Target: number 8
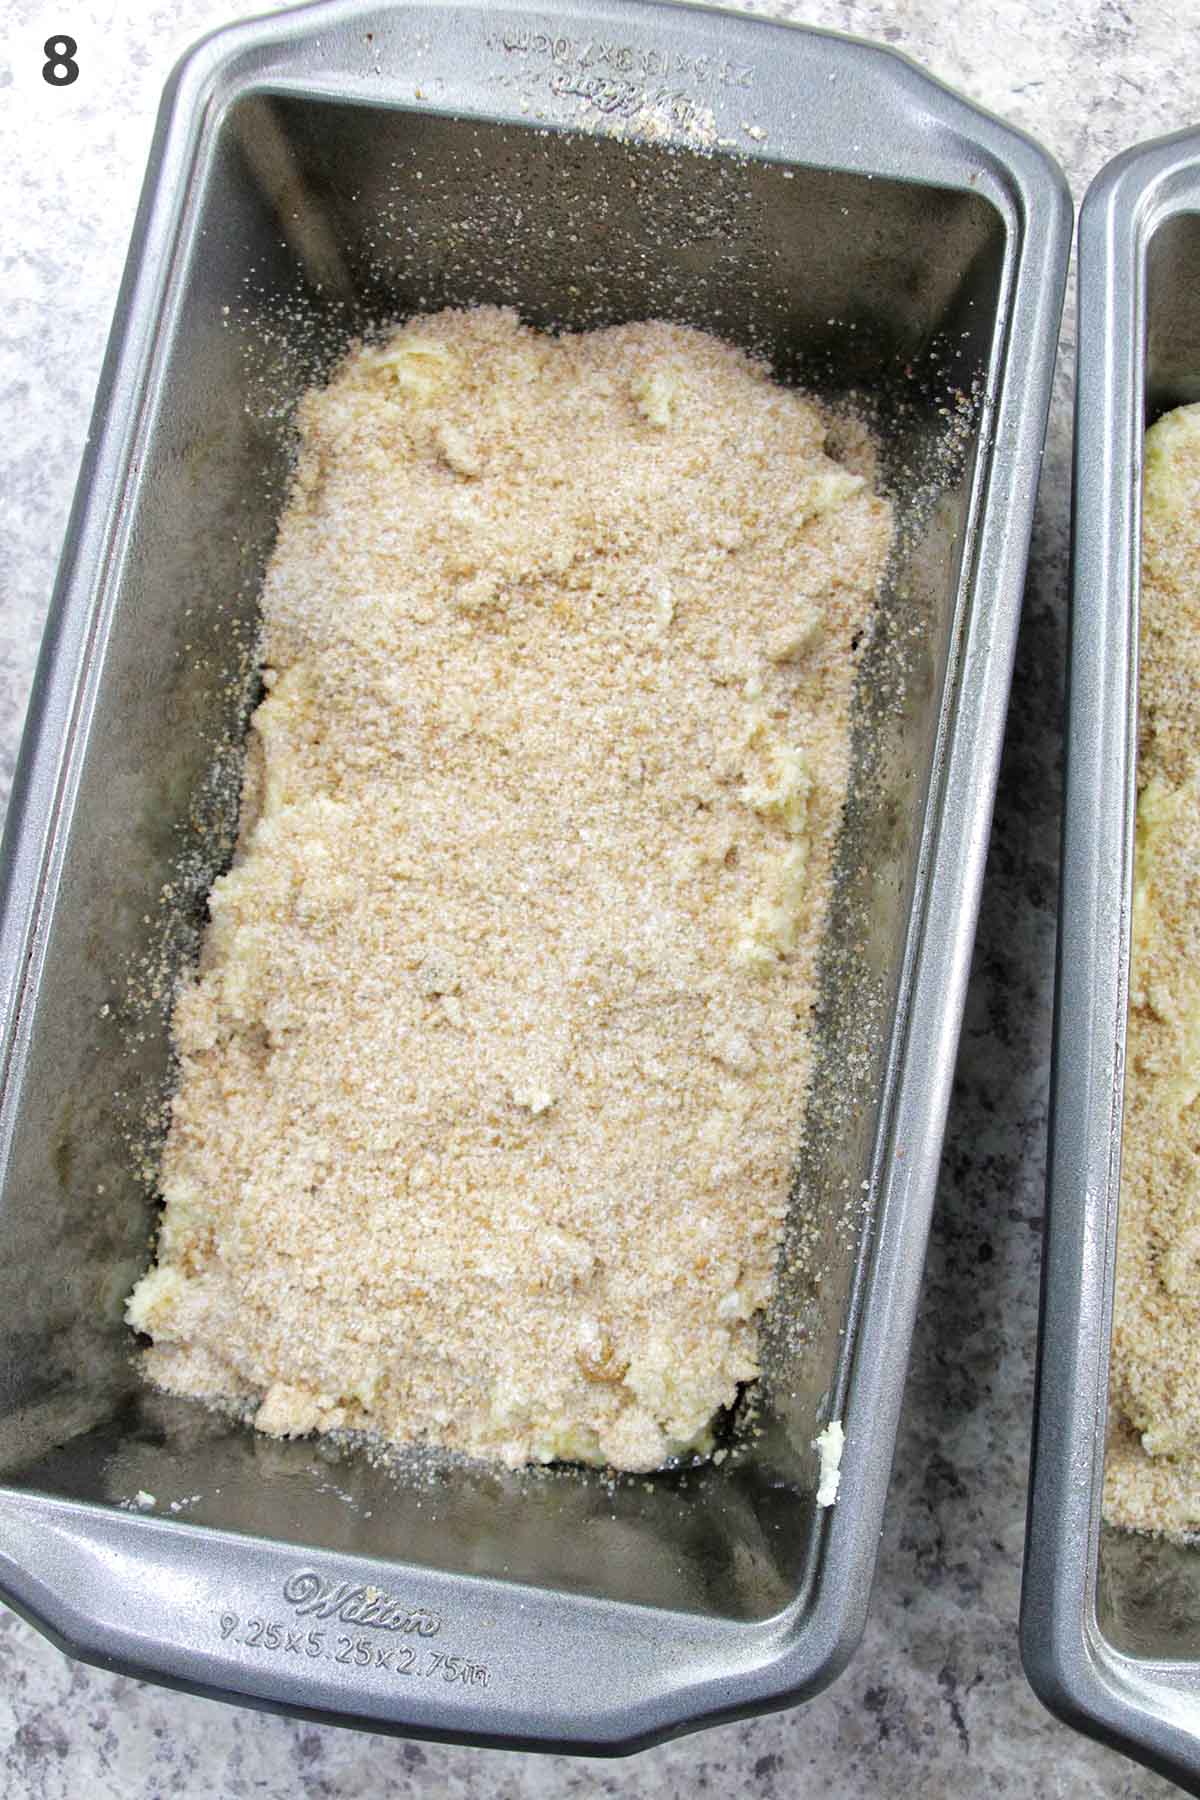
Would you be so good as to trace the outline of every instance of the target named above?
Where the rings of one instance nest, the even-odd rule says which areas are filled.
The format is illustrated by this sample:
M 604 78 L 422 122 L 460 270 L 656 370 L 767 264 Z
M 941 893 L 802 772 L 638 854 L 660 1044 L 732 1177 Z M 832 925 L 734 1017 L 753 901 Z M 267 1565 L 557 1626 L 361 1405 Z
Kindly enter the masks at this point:
M 42 69 L 43 78 L 49 85 L 64 86 L 72 84 L 79 76 L 79 66 L 74 60 L 78 47 L 76 40 L 66 35 L 55 35 L 47 39 L 42 50 L 47 60 Z

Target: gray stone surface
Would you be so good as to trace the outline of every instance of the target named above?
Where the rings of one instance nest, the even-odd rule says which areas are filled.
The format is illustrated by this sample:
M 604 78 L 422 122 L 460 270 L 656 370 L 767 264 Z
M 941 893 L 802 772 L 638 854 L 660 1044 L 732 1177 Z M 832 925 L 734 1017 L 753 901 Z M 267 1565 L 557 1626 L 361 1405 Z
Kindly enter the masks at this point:
M 1016 1640 L 1037 1298 L 1056 867 L 1073 317 L 1068 309 L 1043 481 L 1003 780 L 924 1297 L 870 1623 L 860 1653 L 836 1687 L 802 1710 L 717 1729 L 617 1764 L 421 1746 L 251 1714 L 74 1665 L 13 1615 L 0 1611 L 0 1752 L 4 1793 L 19 1796 L 292 1795 L 584 1796 L 793 1795 L 1152 1796 L 1169 1785 L 1052 1722 L 1023 1683 Z M 9 777 L 161 85 L 177 54 L 202 31 L 224 21 L 230 0 L 166 0 L 139 9 L 129 0 L 6 0 L 0 55 L 0 407 L 0 582 L 0 778 Z M 1093 174 L 1119 148 L 1200 117 L 1200 27 L 1162 0 L 910 0 L 811 0 L 754 7 L 889 41 L 974 98 L 1040 137 L 1063 163 L 1078 201 Z M 58 91 L 41 81 L 42 42 L 54 30 L 77 37 L 84 78 Z

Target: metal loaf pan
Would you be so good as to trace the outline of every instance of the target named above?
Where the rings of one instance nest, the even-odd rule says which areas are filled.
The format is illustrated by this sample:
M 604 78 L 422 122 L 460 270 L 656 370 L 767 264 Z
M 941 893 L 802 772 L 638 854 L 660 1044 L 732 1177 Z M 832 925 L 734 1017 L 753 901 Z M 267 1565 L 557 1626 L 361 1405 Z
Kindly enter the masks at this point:
M 0 958 L 7 1025 L 0 1138 L 0 1582 L 11 1601 L 77 1655 L 212 1694 L 416 1735 L 606 1751 L 629 1749 L 699 1723 L 805 1698 L 842 1669 L 863 1629 L 890 1466 L 976 915 L 1069 242 L 1070 204 L 1059 172 L 1039 149 L 883 49 L 690 7 L 565 2 L 553 13 L 428 2 L 398 8 L 328 3 L 218 32 L 185 59 L 167 91 L 40 668 L 6 841 Z M 864 678 L 852 796 L 824 981 L 819 1064 L 795 1198 L 817 1248 L 782 1274 L 756 1427 L 723 1464 L 613 1484 L 580 1470 L 521 1476 L 473 1468 L 397 1476 L 326 1444 L 274 1442 L 139 1384 L 121 1302 L 149 1256 L 154 1159 L 135 1122 L 170 1086 L 165 994 L 190 948 L 236 812 L 236 752 L 249 698 L 242 655 L 288 474 L 290 404 L 370 320 L 471 301 L 506 302 L 546 327 L 664 315 L 724 332 L 834 397 L 871 395 L 904 528 Z M 813 1435 L 833 1415 L 846 1425 L 841 1497 L 818 1511 Z M 156 1496 L 156 1517 L 128 1509 L 139 1489 Z
M 1079 315 L 1067 762 L 1040 1356 L 1021 1632 L 1025 1670 L 1043 1701 L 1062 1717 L 1200 1792 L 1200 1550 L 1111 1529 L 1101 1521 L 1112 1298 L 1116 1252 L 1135 806 L 1140 515 L 1144 431 L 1164 410 L 1200 399 L 1200 134 L 1193 130 L 1129 150 L 1100 172 L 1084 201 L 1079 226 Z

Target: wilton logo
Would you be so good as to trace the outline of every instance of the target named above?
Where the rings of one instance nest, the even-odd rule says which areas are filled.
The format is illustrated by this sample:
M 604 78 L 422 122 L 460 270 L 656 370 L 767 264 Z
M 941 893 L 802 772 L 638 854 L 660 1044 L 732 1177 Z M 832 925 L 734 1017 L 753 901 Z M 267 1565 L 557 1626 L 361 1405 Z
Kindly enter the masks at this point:
M 283 1585 L 283 1597 L 300 1617 L 310 1615 L 322 1619 L 337 1618 L 346 1623 L 369 1626 L 392 1632 L 413 1633 L 428 1637 L 439 1634 L 442 1624 L 440 1617 L 423 1609 L 411 1609 L 381 1589 L 370 1586 L 325 1582 L 312 1570 L 302 1570 L 292 1575 Z

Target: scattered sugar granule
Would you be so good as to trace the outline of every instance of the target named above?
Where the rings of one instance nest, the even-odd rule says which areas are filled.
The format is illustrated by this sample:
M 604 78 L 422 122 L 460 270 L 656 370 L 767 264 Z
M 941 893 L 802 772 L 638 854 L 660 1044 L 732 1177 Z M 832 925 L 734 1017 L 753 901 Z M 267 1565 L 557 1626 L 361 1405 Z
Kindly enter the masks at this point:
M 350 1427 L 398 1444 L 421 1440 L 514 1465 L 566 1459 L 643 1471 L 708 1442 L 711 1420 L 758 1373 L 759 1319 L 769 1294 L 811 1069 L 810 1014 L 848 768 L 850 695 L 893 529 L 865 447 L 849 472 L 824 453 L 828 417 L 741 352 L 693 329 L 648 322 L 579 335 L 543 336 L 500 309 L 427 316 L 348 356 L 328 386 L 302 399 L 298 469 L 263 591 L 263 699 L 250 730 L 238 853 L 214 888 L 199 969 L 180 991 L 172 1024 L 181 1069 L 160 1171 L 164 1209 L 155 1265 L 131 1295 L 128 1320 L 152 1338 L 145 1372 L 170 1391 L 248 1403 L 261 1429 L 281 1436 Z

